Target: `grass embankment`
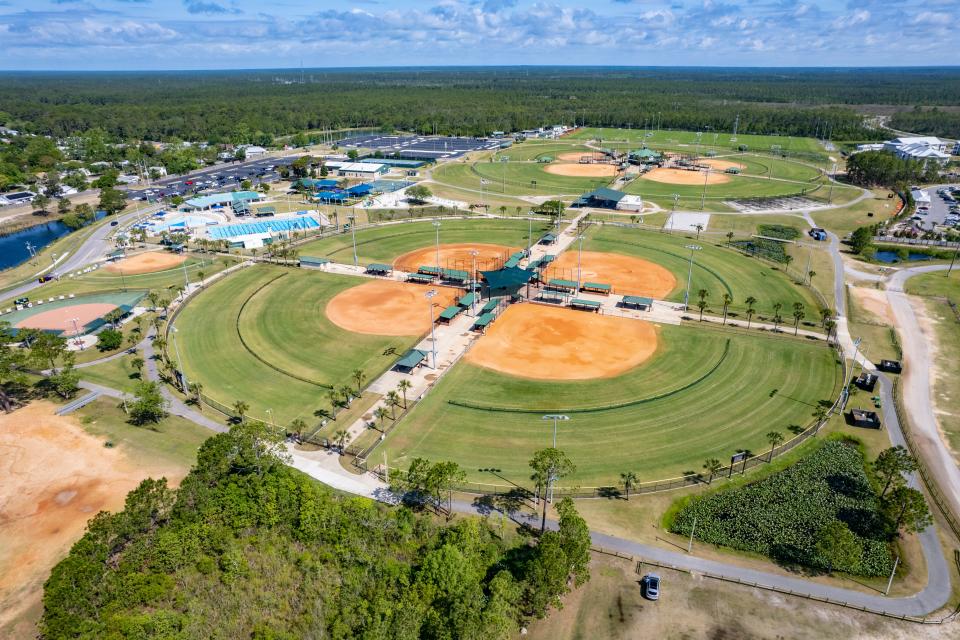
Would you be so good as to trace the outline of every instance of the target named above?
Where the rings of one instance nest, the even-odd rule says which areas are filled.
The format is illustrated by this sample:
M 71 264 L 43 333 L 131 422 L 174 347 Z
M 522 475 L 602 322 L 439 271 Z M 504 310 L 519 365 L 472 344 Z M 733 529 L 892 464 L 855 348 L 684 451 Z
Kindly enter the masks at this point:
M 361 264 L 376 262 L 390 263 L 397 257 L 410 251 L 435 244 L 438 232 L 431 222 L 418 222 L 384 226 L 356 231 L 356 242 L 358 257 Z M 529 222 L 525 220 L 452 220 L 440 222 L 440 244 L 473 242 L 496 244 L 517 247 L 527 247 Z M 299 247 L 300 255 L 325 257 L 337 262 L 353 263 L 353 236 L 347 233 L 310 242 Z M 547 227 L 546 222 L 533 222 L 533 241 L 539 238 Z
M 179 345 L 188 379 L 201 382 L 205 394 L 229 406 L 241 398 L 249 404 L 251 416 L 263 418 L 270 408 L 275 422 L 286 425 L 297 416 L 315 425 L 314 410 L 329 407 L 328 386 L 356 386 L 350 374 L 355 369 L 364 370 L 367 380 L 372 380 L 390 366 L 416 341 L 417 337 L 386 337 L 358 334 L 341 329 L 327 319 L 324 309 L 329 300 L 343 290 L 363 284 L 364 280 L 312 271 L 301 271 L 258 264 L 210 286 L 186 307 L 177 319 Z
M 698 242 L 693 235 L 686 236 L 610 227 L 589 231 L 583 250 L 617 253 L 633 256 L 654 262 L 670 270 L 678 283 L 667 299 L 682 302 L 687 280 L 690 254 L 687 245 L 696 244 L 703 249 L 695 252 L 690 299 L 695 302 L 698 290 L 705 289 L 709 292 L 707 313 L 722 313 L 722 300 L 725 292 L 734 297 L 729 310 L 743 315 L 747 307 L 745 300 L 751 296 L 757 299 L 755 321 L 773 312 L 772 305 L 778 302 L 784 304 L 782 312 L 788 319 L 795 301 L 806 305 L 807 320 L 817 319 L 818 301 L 809 289 L 797 286 L 783 271 L 757 259 L 746 256 L 725 246 L 725 239 L 701 237 Z
M 665 326 L 659 329 L 661 347 L 652 361 L 620 377 L 590 381 L 558 383 L 507 376 L 462 362 L 450 372 L 385 442 L 392 465 L 402 468 L 414 457 L 457 461 L 466 469 L 469 481 L 500 485 L 529 485 L 527 463 L 535 450 L 551 445 L 551 427 L 540 419 L 542 413 L 565 412 L 573 419 L 560 425 L 557 443 L 577 465 L 577 473 L 560 484 L 566 487 L 616 485 L 621 472 L 633 471 L 644 481 L 680 476 L 689 471 L 698 472 L 706 457 L 726 459 L 739 448 L 763 451 L 768 430 L 779 430 L 789 439 L 791 431 L 808 425 L 817 402 L 832 399 L 840 378 L 833 353 L 823 346 L 785 338 L 732 335 L 698 328 Z M 499 468 L 498 474 L 479 470 Z M 729 338 L 729 351 L 723 355 Z

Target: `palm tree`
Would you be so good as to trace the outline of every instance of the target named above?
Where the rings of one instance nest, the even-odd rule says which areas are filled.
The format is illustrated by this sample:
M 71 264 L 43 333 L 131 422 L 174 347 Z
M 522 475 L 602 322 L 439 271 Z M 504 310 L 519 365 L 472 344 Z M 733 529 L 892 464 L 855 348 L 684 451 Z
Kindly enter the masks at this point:
M 391 419 L 395 421 L 396 419 L 396 407 L 400 404 L 400 400 L 399 396 L 397 392 L 391 389 L 386 395 L 386 403 L 391 409 Z
M 822 424 L 827 418 L 828 412 L 827 408 L 822 405 L 817 405 L 813 414 L 815 421 L 816 426 L 815 429 L 815 434 L 818 433 L 819 429 Z
M 826 321 L 833 317 L 833 310 L 826 308 L 820 309 L 821 322 L 822 326 L 825 326 Z
M 714 476 L 716 472 L 722 468 L 722 464 L 718 459 L 714 458 L 708 458 L 704 463 L 703 467 L 709 474 L 708 484 L 711 484 Z
M 303 433 L 308 427 L 305 421 L 300 418 L 296 418 L 290 423 L 289 430 L 290 434 L 294 436 L 298 440 L 300 439 Z
M 747 310 L 748 322 L 747 328 L 749 329 L 752 318 L 755 312 L 754 304 L 755 305 L 757 301 L 753 296 L 749 296 L 745 301 L 748 306 Z
M 499 209 L 501 216 L 505 216 L 506 210 L 507 212 L 507 207 L 502 205 Z
M 244 422 L 246 413 L 250 409 L 249 404 L 242 400 L 238 400 L 234 403 L 233 408 L 234 412 L 236 413 L 240 422 Z
M 136 371 L 137 372 L 137 376 L 142 378 L 142 370 L 146 362 L 141 358 L 137 357 L 137 358 L 132 359 L 131 364 Z
M 406 394 L 408 390 L 412 388 L 412 383 L 406 379 L 402 379 L 398 384 L 398 390 L 402 393 L 403 401 L 403 406 L 405 410 L 407 407 L 407 398 Z
M 734 232 L 731 231 L 726 234 L 728 244 L 730 244 L 731 243 L 734 236 Z
M 732 296 L 728 293 L 724 293 L 723 298 L 723 325 L 725 325 L 727 317 L 728 309 L 729 305 L 733 302 Z
M 190 392 L 193 396 L 196 404 L 202 411 L 202 407 L 201 396 L 203 387 L 201 382 L 194 382 L 189 385 Z
M 339 409 L 341 398 L 339 391 L 335 388 L 331 388 L 327 393 L 329 400 L 331 404 L 331 419 L 336 420 L 336 414 L 338 409 Z
M 197 273 L 200 283 L 200 287 L 203 288 L 204 282 L 205 272 L 201 270 Z
M 385 407 L 381 406 L 374 411 L 374 417 L 379 421 L 380 429 L 383 432 L 383 420 L 388 417 L 389 413 Z
M 784 438 L 783 434 L 779 432 L 775 431 L 771 431 L 766 434 L 766 437 L 771 446 L 771 448 L 768 459 L 768 463 L 772 461 L 773 452 L 777 446 L 783 442 Z
M 704 228 L 705 227 L 701 224 L 696 224 L 695 227 L 697 234 L 697 241 L 699 238 L 700 234 Z
M 828 343 L 829 343 L 834 330 L 838 324 L 834 320 L 828 319 L 824 324 L 827 331 L 827 339 Z
M 783 305 L 781 302 L 778 302 L 773 305 L 774 312 L 775 332 L 778 330 L 779 325 L 782 320 L 780 313 Z
M 353 398 L 352 389 L 348 386 L 344 385 L 339 387 L 338 388 L 338 392 L 341 398 L 341 405 L 344 407 L 348 407 L 352 402 Z
M 807 276 L 808 274 L 808 284 L 812 284 L 812 278 L 816 276 L 816 272 L 812 270 L 809 270 Z
M 789 275 L 789 267 L 791 263 L 792 263 L 794 259 L 793 256 L 787 255 L 784 256 L 784 261 L 786 266 L 785 270 L 788 275 Z
M 357 384 L 357 398 L 362 394 L 362 385 L 365 381 L 367 377 L 365 373 L 360 369 L 356 369 L 352 372 L 351 376 Z
M 344 429 L 341 429 L 336 431 L 333 435 L 334 439 L 338 444 L 341 454 L 344 452 L 344 448 L 348 437 L 348 431 Z
M 702 319 L 705 307 L 707 306 L 706 298 L 708 297 L 709 293 L 706 289 L 700 289 L 698 292 L 699 299 L 697 305 L 700 311 L 700 317 L 699 319 L 702 323 Z
M 803 303 L 799 302 L 795 302 L 793 306 L 794 310 L 793 312 L 793 316 L 795 319 L 795 336 L 798 335 L 798 331 L 799 323 L 805 316 L 804 307 Z
M 629 500 L 631 490 L 637 483 L 637 477 L 635 473 L 631 471 L 620 473 L 621 481 L 625 489 L 626 499 Z

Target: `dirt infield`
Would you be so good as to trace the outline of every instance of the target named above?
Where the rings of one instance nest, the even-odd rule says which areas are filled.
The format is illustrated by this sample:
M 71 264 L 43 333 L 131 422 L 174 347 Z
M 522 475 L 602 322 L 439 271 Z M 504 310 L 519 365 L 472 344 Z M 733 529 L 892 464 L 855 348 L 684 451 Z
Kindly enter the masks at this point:
M 642 179 L 663 183 L 685 185 L 702 185 L 704 182 L 704 171 L 691 171 L 680 169 L 657 168 L 642 175 Z M 717 172 L 710 172 L 707 178 L 707 184 L 723 184 L 731 181 L 731 175 Z
M 186 261 L 187 256 L 161 251 L 154 251 L 132 256 L 106 266 L 104 270 L 113 273 L 122 273 L 126 275 L 132 275 L 162 271 L 179 266 Z
M 430 321 L 427 312 L 427 305 L 424 294 L 431 289 L 435 289 L 438 295 L 432 300 L 440 308 L 434 310 L 434 317 L 444 308 L 454 303 L 456 298 L 462 291 L 448 287 L 434 287 L 384 280 L 376 280 L 343 291 L 328 302 L 325 311 L 328 318 L 339 327 L 356 333 L 385 336 L 411 336 L 425 334 L 430 328 Z
M 657 346 L 657 333 L 653 323 L 530 303 L 511 305 L 466 355 L 468 362 L 511 375 L 527 378 L 553 380 L 582 380 L 617 376 L 641 364 L 655 353 Z
M 718 170 L 725 170 L 731 168 L 736 168 L 742 170 L 746 169 L 745 165 L 735 162 L 717 159 L 700 159 L 700 163 L 711 167 Z
M 677 280 L 671 272 L 658 264 L 634 257 L 611 253 L 584 251 L 582 255 L 581 278 L 583 282 L 605 283 L 612 285 L 615 293 L 646 296 L 659 299 L 663 299 L 673 291 L 677 284 Z M 578 255 L 574 249 L 562 254 L 546 271 L 546 277 L 577 280 L 577 265 Z
M 600 157 L 603 155 L 597 152 L 583 151 L 578 152 L 572 152 L 562 153 L 556 156 L 556 160 L 563 162 L 579 162 L 581 158 L 585 156 L 592 157 Z
M 440 266 L 444 268 L 470 271 L 473 265 L 473 258 L 470 252 L 474 250 L 478 251 L 476 266 L 478 271 L 499 269 L 508 258 L 521 248 L 495 244 L 475 243 L 452 243 L 440 245 Z M 419 267 L 424 265 L 437 266 L 437 250 L 435 246 L 428 246 L 404 254 L 395 259 L 393 263 L 394 269 L 407 272 L 416 272 Z
M 147 469 L 133 463 L 118 449 L 105 449 L 102 440 L 86 433 L 75 418 L 54 416 L 55 405 L 47 402 L 35 402 L 8 415 L 0 412 L 0 474 L 5 479 L 0 485 L 0 630 L 39 605 L 42 585 L 52 567 L 82 534 L 87 520 L 102 510 L 122 509 L 125 495 L 147 476 L 171 475 L 164 469 Z M 4 637 L 35 637 L 10 633 Z
M 587 164 L 553 163 L 546 166 L 544 170 L 548 173 L 556 175 L 571 177 L 612 177 L 617 175 L 617 166 L 610 164 Z
M 86 303 L 57 308 L 35 314 L 16 323 L 14 327 L 53 330 L 61 330 L 71 334 L 75 331 L 73 321 L 76 318 L 76 324 L 81 328 L 88 323 L 102 317 L 117 308 L 117 305 L 108 303 Z

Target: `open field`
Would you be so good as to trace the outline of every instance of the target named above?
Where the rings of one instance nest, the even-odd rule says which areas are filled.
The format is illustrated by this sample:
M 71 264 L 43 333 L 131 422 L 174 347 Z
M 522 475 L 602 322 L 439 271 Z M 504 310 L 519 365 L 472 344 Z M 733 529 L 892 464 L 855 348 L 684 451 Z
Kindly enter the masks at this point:
M 313 271 L 303 271 L 258 264 L 214 284 L 190 302 L 177 319 L 177 338 L 188 380 L 202 382 L 205 394 L 227 405 L 241 399 L 249 403 L 251 416 L 262 417 L 269 408 L 278 424 L 287 424 L 297 416 L 314 424 L 313 412 L 320 407 L 329 408 L 327 397 L 329 386 L 357 386 L 350 375 L 354 369 L 362 369 L 370 381 L 395 362 L 417 340 L 415 336 L 392 337 L 360 334 L 342 329 L 328 319 L 324 307 L 340 292 L 365 284 L 365 280 Z
M 726 200 L 793 195 L 809 192 L 822 186 L 815 182 L 798 182 L 781 179 L 771 179 L 740 175 L 715 174 L 710 172 L 656 169 L 651 172 L 636 179 L 624 188 L 625 193 L 635 194 L 656 201 L 663 206 L 671 205 L 674 193 L 689 201 L 695 200 L 698 204 L 704 189 L 704 180 L 712 177 L 714 181 L 706 185 L 706 200 L 718 203 Z M 667 171 L 677 172 L 668 176 L 661 173 Z
M 492 194 L 549 196 L 556 195 L 578 195 L 610 183 L 613 177 L 582 177 L 559 175 L 550 172 L 547 168 L 562 166 L 580 167 L 578 164 L 546 164 L 533 161 L 511 162 L 493 162 L 488 159 L 469 163 L 460 162 L 444 164 L 432 171 L 432 180 L 456 187 L 461 187 L 478 191 L 483 190 Z M 485 185 L 481 185 L 481 179 L 488 181 Z M 604 167 L 610 165 L 598 165 Z
M 906 292 L 912 295 L 937 297 L 949 299 L 955 302 L 960 300 L 960 268 L 956 268 L 947 276 L 945 271 L 918 274 L 908 279 L 905 286 Z
M 851 336 L 861 339 L 860 351 L 870 360 L 875 363 L 882 359 L 900 360 L 902 355 L 894 340 L 893 318 L 885 294 L 882 290 L 865 287 L 852 287 L 848 288 L 848 328 Z
M 875 224 L 886 221 L 893 217 L 899 206 L 897 197 L 889 198 L 890 191 L 883 189 L 873 189 L 873 196 L 855 204 L 834 209 L 812 212 L 813 219 L 820 226 L 827 229 L 842 238 L 859 227 Z M 860 192 L 852 187 L 846 187 L 842 190 L 835 185 L 834 190 L 834 201 L 839 202 L 836 196 L 848 191 L 853 192 Z M 823 189 L 821 195 L 826 195 L 827 189 Z
M 436 241 L 436 229 L 430 221 L 388 225 L 356 231 L 356 244 L 360 265 L 376 262 L 391 263 L 403 254 L 419 249 L 434 246 Z M 452 220 L 440 222 L 440 244 L 479 242 L 514 247 L 527 247 L 529 224 L 527 220 Z M 301 256 L 322 256 L 337 262 L 353 263 L 353 240 L 350 233 L 345 233 L 307 243 L 299 247 Z M 547 227 L 545 223 L 535 221 L 533 225 L 534 241 L 541 236 Z
M 960 462 L 960 395 L 957 394 L 955 381 L 960 373 L 960 325 L 954 312 L 945 301 L 934 299 L 921 300 L 915 307 L 922 330 L 932 338 L 928 340 L 932 362 L 931 378 L 934 386 L 932 393 L 934 409 L 940 430 L 954 458 Z
M 28 294 L 32 299 L 54 297 L 61 295 L 90 293 L 125 289 L 130 290 L 153 290 L 162 291 L 165 297 L 173 298 L 176 294 L 175 288 L 184 284 L 185 276 L 192 282 L 199 280 L 199 272 L 204 272 L 204 279 L 236 263 L 236 258 L 199 254 L 192 254 L 183 265 L 157 272 L 132 275 L 110 272 L 105 269 L 100 269 L 70 278 L 64 276 L 58 281 L 52 281 Z M 12 299 L 0 300 L 0 307 L 12 306 Z
M 708 303 L 715 311 L 721 307 L 723 294 L 728 292 L 734 298 L 729 308 L 737 313 L 746 310 L 745 298 L 752 296 L 758 300 L 755 306 L 759 314 L 772 313 L 772 304 L 782 302 L 785 309 L 790 309 L 795 301 L 804 303 L 811 318 L 818 306 L 816 299 L 809 290 L 797 286 L 781 270 L 773 268 L 755 258 L 751 258 L 723 246 L 724 240 L 703 238 L 696 242 L 693 237 L 611 227 L 602 227 L 588 232 L 584 250 L 625 254 L 653 262 L 669 270 L 674 276 L 677 283 L 666 299 L 682 302 L 687 279 L 690 253 L 684 246 L 694 243 L 703 248 L 695 253 L 691 290 L 691 300 L 695 299 L 700 288 L 709 291 Z
M 649 129 L 630 129 L 596 128 L 584 128 L 564 137 L 563 140 L 575 141 L 600 139 L 602 146 L 616 148 L 618 142 L 628 143 L 634 146 L 644 141 L 653 148 L 686 145 L 690 147 L 689 152 L 693 153 L 697 140 L 697 133 L 692 131 L 653 131 Z M 704 132 L 700 137 L 700 150 L 714 149 L 737 150 L 740 145 L 747 145 L 750 151 L 769 151 L 772 146 L 777 145 L 786 153 L 794 152 L 823 153 L 823 147 L 818 141 L 812 138 L 746 134 L 738 134 L 735 141 L 731 140 L 732 132 L 720 132 L 716 133 Z
M 661 479 L 699 471 L 705 457 L 726 459 L 740 447 L 760 452 L 767 446 L 764 434 L 773 429 L 790 436 L 788 428 L 807 425 L 816 403 L 833 398 L 840 378 L 833 352 L 824 346 L 780 337 L 744 336 L 696 327 L 661 326 L 657 328 L 658 350 L 650 360 L 618 377 L 576 381 L 543 381 L 505 375 L 465 362 L 454 368 L 388 438 L 385 446 L 392 466 L 404 468 L 413 457 L 456 461 L 464 467 L 470 481 L 496 485 L 529 484 L 527 462 L 535 450 L 551 445 L 551 426 L 540 420 L 542 414 L 558 412 L 570 415 L 571 420 L 560 425 L 557 441 L 578 467 L 575 475 L 562 481 L 563 487 L 616 485 L 621 471 L 635 471 L 642 480 Z M 479 470 L 500 469 L 499 474 Z
M 142 356 L 128 354 L 108 361 L 80 369 L 81 379 L 129 393 L 133 394 L 136 386 L 140 381 L 140 377 L 132 364 L 134 359 Z

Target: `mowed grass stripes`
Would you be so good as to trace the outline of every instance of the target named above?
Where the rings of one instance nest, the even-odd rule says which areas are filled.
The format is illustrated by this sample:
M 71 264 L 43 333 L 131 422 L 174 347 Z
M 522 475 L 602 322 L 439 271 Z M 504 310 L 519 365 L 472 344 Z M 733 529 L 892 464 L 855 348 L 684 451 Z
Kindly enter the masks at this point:
M 365 283 L 362 279 L 262 265 L 243 270 L 211 286 L 188 305 L 176 320 L 177 338 L 188 379 L 202 383 L 204 393 L 227 405 L 241 399 L 250 404 L 250 414 L 263 418 L 268 408 L 278 423 L 286 424 L 297 417 L 311 421 L 316 408 L 329 408 L 327 386 L 356 385 L 350 374 L 359 367 L 372 380 L 394 363 L 401 354 L 415 343 L 416 337 L 394 337 L 363 335 L 340 329 L 328 320 L 324 311 L 327 302 L 341 291 Z
M 561 409 L 654 396 L 696 378 L 730 339 L 730 350 L 715 371 L 690 387 L 663 398 L 622 408 L 571 414 L 571 421 L 560 423 L 558 444 L 578 466 L 576 475 L 563 481 L 564 486 L 600 486 L 617 484 L 620 472 L 633 471 L 644 481 L 679 476 L 688 471 L 700 472 L 704 459 L 714 456 L 724 462 L 741 447 L 760 454 L 768 447 L 765 433 L 776 430 L 791 438 L 791 429 L 808 425 L 818 401 L 828 401 L 835 395 L 840 375 L 833 352 L 824 346 L 782 338 L 729 335 L 721 331 L 669 326 L 660 328 L 663 347 L 649 364 L 618 378 L 563 384 L 540 382 L 509 377 L 460 362 L 388 438 L 386 448 L 390 465 L 403 468 L 415 457 L 456 461 L 466 469 L 469 481 L 504 485 L 504 480 L 480 469 L 498 468 L 505 479 L 526 486 L 530 471 L 527 464 L 535 450 L 552 445 L 552 423 L 532 414 L 482 410 L 453 405 L 450 401 L 488 402 L 498 405 L 557 407 Z

